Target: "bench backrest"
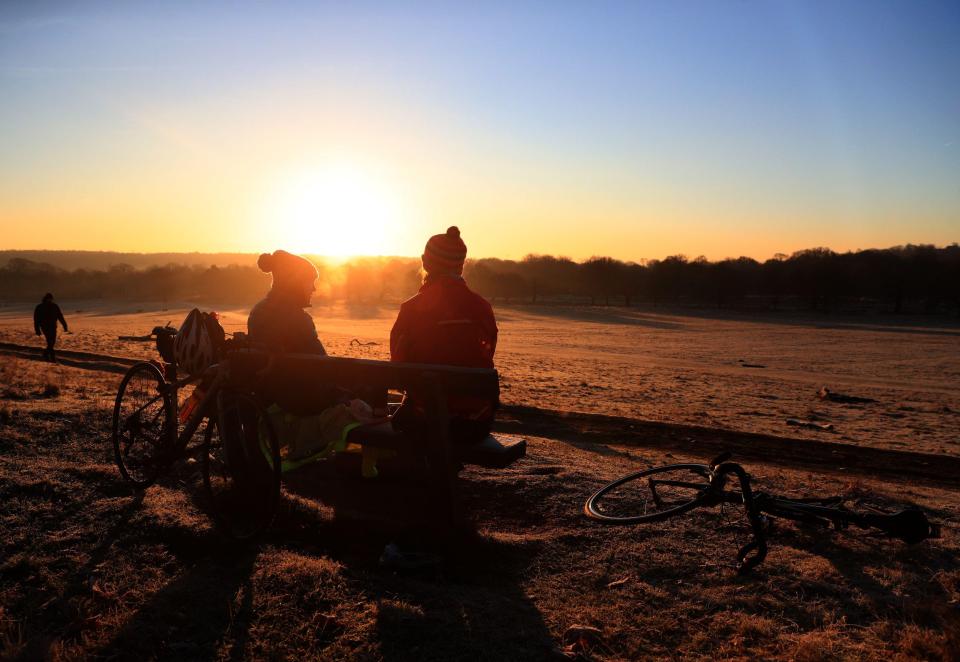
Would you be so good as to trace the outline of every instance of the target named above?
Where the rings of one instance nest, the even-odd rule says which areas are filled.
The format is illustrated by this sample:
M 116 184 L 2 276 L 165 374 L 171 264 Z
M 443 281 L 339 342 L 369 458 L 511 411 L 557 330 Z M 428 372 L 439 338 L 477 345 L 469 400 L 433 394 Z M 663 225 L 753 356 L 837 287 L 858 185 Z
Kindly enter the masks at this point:
M 271 375 L 282 375 L 283 379 L 299 389 L 325 388 L 334 385 L 350 389 L 366 388 L 408 390 L 431 390 L 439 386 L 444 393 L 455 395 L 469 395 L 495 399 L 499 394 L 499 377 L 496 370 L 453 366 L 394 362 L 302 354 L 272 354 L 255 350 L 239 350 L 230 354 L 231 364 L 237 366 L 240 372 L 252 375 L 267 368 Z

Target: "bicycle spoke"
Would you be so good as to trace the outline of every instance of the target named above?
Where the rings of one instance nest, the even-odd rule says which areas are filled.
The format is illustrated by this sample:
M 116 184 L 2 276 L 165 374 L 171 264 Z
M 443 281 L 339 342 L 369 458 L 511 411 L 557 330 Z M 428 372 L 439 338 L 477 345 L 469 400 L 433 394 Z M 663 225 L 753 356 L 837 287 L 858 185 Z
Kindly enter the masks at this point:
M 590 498 L 585 508 L 588 514 L 597 519 L 613 522 L 635 521 L 639 519 L 661 519 L 690 508 L 703 497 L 709 485 L 706 475 L 706 468 L 701 465 L 672 465 L 642 472 L 626 477 L 607 486 Z
M 169 430 L 169 401 L 164 389 L 164 379 L 158 368 L 152 364 L 142 363 L 134 365 L 123 379 L 115 406 L 114 431 L 114 446 L 115 458 L 123 475 L 137 486 L 146 486 L 156 477 L 157 459 L 163 451 Z
M 163 396 L 159 395 L 154 397 L 149 401 L 131 413 L 130 416 L 136 415 L 144 411 L 148 407 L 153 404 L 161 400 Z

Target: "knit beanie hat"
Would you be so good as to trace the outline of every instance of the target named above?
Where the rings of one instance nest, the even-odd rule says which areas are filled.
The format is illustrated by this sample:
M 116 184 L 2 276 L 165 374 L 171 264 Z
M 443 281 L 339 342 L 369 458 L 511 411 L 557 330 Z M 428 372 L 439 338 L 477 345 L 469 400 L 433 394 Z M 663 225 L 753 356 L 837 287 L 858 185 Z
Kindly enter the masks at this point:
M 257 263 L 261 271 L 273 274 L 273 288 L 279 288 L 289 287 L 302 282 L 311 282 L 318 277 L 318 272 L 314 264 L 305 258 L 277 249 L 273 254 L 261 253 Z
M 422 258 L 424 268 L 428 273 L 435 272 L 444 272 L 462 274 L 463 267 L 467 252 L 467 248 L 461 238 L 459 229 L 455 226 L 450 226 L 444 234 L 434 235 L 428 240 Z

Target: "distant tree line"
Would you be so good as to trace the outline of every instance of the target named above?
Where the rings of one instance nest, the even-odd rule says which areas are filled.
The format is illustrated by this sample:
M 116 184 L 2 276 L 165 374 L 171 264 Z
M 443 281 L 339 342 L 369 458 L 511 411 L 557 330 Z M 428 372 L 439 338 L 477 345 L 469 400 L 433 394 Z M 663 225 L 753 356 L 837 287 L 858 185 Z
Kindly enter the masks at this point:
M 743 309 L 802 309 L 822 311 L 865 309 L 891 312 L 960 313 L 960 246 L 956 244 L 941 248 L 925 244 L 839 253 L 823 248 L 806 249 L 790 255 L 779 254 L 763 262 L 746 257 L 710 261 L 703 257 L 691 260 L 682 254 L 635 264 L 598 256 L 579 263 L 566 258 L 531 255 L 520 261 L 485 259 L 469 263 L 464 273 L 473 288 L 494 300 L 540 302 L 562 301 L 608 305 L 690 305 Z
M 763 262 L 745 257 L 716 261 L 679 255 L 636 263 L 598 256 L 578 263 L 565 257 L 530 255 L 518 261 L 489 258 L 468 261 L 463 274 L 472 288 L 492 300 L 505 303 L 620 305 L 689 305 L 736 309 L 872 310 L 899 313 L 960 313 L 960 245 L 941 247 L 918 245 L 837 253 L 823 247 L 805 250 L 789 255 L 779 254 Z M 122 263 L 102 270 L 68 269 L 16 257 L 0 269 L 0 298 L 7 300 L 38 300 L 46 290 L 54 292 L 59 299 L 112 299 L 150 301 L 190 301 L 247 304 L 258 300 L 269 287 L 269 276 L 250 265 L 208 266 L 173 264 L 138 269 Z M 319 263 L 318 299 L 367 304 L 397 303 L 415 293 L 421 281 L 419 260 L 406 258 L 358 258 L 339 265 Z

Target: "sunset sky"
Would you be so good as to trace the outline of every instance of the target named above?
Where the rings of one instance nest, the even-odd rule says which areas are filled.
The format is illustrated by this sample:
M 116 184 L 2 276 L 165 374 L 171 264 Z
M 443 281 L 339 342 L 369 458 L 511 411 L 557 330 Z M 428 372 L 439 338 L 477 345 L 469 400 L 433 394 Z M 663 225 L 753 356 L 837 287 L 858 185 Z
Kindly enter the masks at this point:
M 960 2 L 844 1 L 583 2 L 371 3 L 0 2 L 0 249 L 76 249 L 142 251 L 262 251 L 276 248 L 329 255 L 364 254 L 419 255 L 427 236 L 458 224 L 473 256 L 520 257 L 530 252 L 640 260 L 673 254 L 764 257 L 814 246 L 848 249 L 960 241 Z

